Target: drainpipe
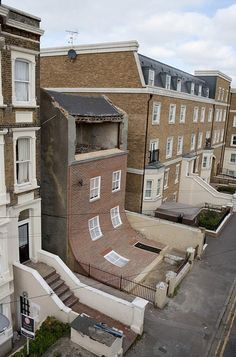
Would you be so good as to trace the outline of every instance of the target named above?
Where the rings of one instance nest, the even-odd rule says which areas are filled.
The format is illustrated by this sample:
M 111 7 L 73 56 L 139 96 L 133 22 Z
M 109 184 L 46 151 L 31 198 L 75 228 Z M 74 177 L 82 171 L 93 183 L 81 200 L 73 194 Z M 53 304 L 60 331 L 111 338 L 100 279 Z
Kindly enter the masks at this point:
M 143 199 L 144 187 L 145 173 L 146 159 L 147 141 L 148 132 L 149 124 L 148 126 L 149 122 L 150 104 L 151 101 L 153 97 L 153 94 L 150 94 L 147 103 L 146 123 L 145 143 L 144 148 L 144 153 L 143 170 L 142 186 L 141 195 L 142 193 L 140 208 L 140 213 L 142 213 L 143 205 Z

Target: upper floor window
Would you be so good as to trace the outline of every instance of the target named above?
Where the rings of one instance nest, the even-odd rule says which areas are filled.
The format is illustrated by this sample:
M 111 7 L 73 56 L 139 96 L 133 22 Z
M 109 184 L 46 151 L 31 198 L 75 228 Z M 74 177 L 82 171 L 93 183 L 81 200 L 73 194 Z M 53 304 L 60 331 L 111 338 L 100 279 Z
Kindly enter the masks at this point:
M 233 127 L 236 127 L 236 114 L 233 119 Z
M 220 114 L 219 109 L 216 109 L 215 114 L 215 121 L 218 122 L 219 120 L 219 112 Z
M 176 165 L 175 176 L 175 184 L 179 182 L 180 167 L 180 164 L 178 164 Z
M 205 121 L 205 107 L 202 107 L 201 110 L 201 116 L 200 121 L 203 122 Z
M 93 201 L 100 198 L 100 190 L 101 176 L 96 177 L 92 178 L 90 180 L 90 201 Z
M 170 89 L 171 87 L 171 76 L 167 74 L 166 77 L 165 87 L 166 89 Z
M 202 94 L 202 85 L 199 84 L 198 89 L 198 96 L 201 96 Z
M 180 118 L 179 122 L 181 123 L 185 123 L 186 113 L 186 105 L 181 105 L 180 110 Z
M 36 106 L 35 91 L 35 55 L 16 51 L 12 51 L 11 55 L 12 57 L 12 101 L 13 105 L 18 106 Z
M 223 112 L 223 122 L 227 121 L 226 120 L 226 113 L 227 113 L 225 109 Z
M 209 108 L 208 115 L 208 122 L 211 122 L 212 120 L 212 112 L 213 114 L 212 108 Z
M 173 143 L 173 137 L 169 137 L 167 138 L 166 149 L 166 158 L 170 158 L 172 157 Z
M 198 120 L 198 116 L 199 108 L 198 107 L 194 107 L 193 118 L 193 122 L 197 122 Z
M 195 83 L 193 82 L 191 82 L 190 93 L 190 94 L 194 94 L 195 90 Z
M 154 103 L 153 106 L 152 121 L 153 126 L 155 124 L 159 124 L 160 122 L 160 117 L 161 107 L 161 103 Z
M 218 95 L 217 100 L 221 100 L 221 87 L 219 87 L 218 91 Z
M 228 95 L 229 91 L 227 90 L 226 89 L 225 102 L 229 101 L 228 100 Z
M 195 148 L 195 139 L 196 137 L 194 133 L 192 134 L 191 135 L 190 150 L 194 150 Z
M 113 191 L 118 191 L 120 190 L 121 178 L 121 170 L 113 172 L 112 177 L 112 191 L 115 192 Z
M 30 180 L 30 139 L 28 138 L 19 138 L 16 143 L 16 178 L 17 184 L 21 184 L 28 183 Z
M 178 136 L 177 149 L 177 155 L 181 155 L 183 151 L 183 136 Z
M 39 128 L 31 128 L 13 128 L 13 137 L 14 163 L 14 187 L 15 191 L 19 192 L 23 192 L 37 187 L 36 170 L 36 132 Z
M 177 89 L 176 87 L 177 91 L 181 92 L 179 91 L 181 91 L 182 83 L 182 82 L 180 78 L 178 78 L 177 81 Z
M 113 208 L 110 211 L 112 224 L 114 228 L 115 228 L 121 225 L 122 223 L 120 216 L 119 210 L 119 206 L 117 206 Z
M 176 106 L 175 104 L 174 104 L 170 104 L 169 111 L 169 124 L 171 124 L 175 123 Z
M 153 86 L 154 86 L 155 72 L 154 70 L 149 69 L 148 76 L 148 85 Z
M 221 101 L 224 101 L 224 94 L 225 90 L 226 89 L 222 88 L 221 99 Z
M 102 234 L 100 226 L 99 217 L 100 216 L 96 216 L 94 217 L 88 221 L 88 224 L 90 236 L 93 241 L 102 237 Z
M 222 129 L 221 132 L 221 137 L 220 141 L 223 142 L 224 138 L 224 129 Z
M 236 135 L 232 135 L 231 138 L 231 144 L 232 146 L 236 146 Z

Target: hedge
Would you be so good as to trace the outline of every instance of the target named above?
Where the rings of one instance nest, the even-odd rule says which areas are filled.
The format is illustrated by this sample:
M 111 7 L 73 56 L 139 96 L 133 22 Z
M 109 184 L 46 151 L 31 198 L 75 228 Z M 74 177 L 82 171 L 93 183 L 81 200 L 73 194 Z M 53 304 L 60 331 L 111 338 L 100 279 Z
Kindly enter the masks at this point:
M 48 317 L 42 324 L 40 328 L 36 331 L 36 335 L 34 340 L 30 340 L 30 357 L 40 357 L 52 345 L 60 338 L 64 336 L 68 336 L 70 329 L 69 324 L 65 324 L 57 320 L 53 317 Z M 23 357 L 27 356 L 26 345 L 22 350 L 14 354 L 13 357 Z

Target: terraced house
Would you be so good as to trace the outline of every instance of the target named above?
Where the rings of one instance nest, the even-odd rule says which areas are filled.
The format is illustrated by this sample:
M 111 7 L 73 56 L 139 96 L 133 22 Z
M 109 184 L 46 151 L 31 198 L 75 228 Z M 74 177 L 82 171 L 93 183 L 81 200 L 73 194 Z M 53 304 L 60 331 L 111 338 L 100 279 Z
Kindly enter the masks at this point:
M 126 195 L 126 208 L 132 211 L 153 214 L 156 208 L 166 201 L 176 201 L 196 205 L 200 205 L 206 202 L 221 204 L 225 202 L 209 185 L 211 175 L 216 174 L 223 164 L 223 152 L 230 85 L 231 79 L 226 75 L 218 71 L 197 71 L 193 75 L 167 65 L 138 53 L 139 44 L 135 41 L 77 46 L 73 48 L 71 53 L 67 47 L 42 49 L 41 54 L 41 83 L 42 87 L 65 93 L 74 93 L 98 95 L 104 94 L 116 105 L 124 110 L 128 115 L 128 161 Z
M 41 247 L 41 201 L 39 191 L 40 172 L 39 167 L 39 107 L 39 60 L 40 38 L 43 32 L 40 28 L 40 19 L 34 16 L 0 4 L 0 20 L 1 24 L 0 41 L 0 143 L 0 314 L 0 325 L 4 330 L 0 335 L 0 355 L 4 356 L 11 347 L 11 342 L 13 334 L 13 327 L 17 322 L 19 316 L 15 312 L 19 312 L 17 304 L 15 311 L 13 301 L 19 298 L 14 295 L 16 281 L 13 274 L 13 264 L 35 258 L 37 249 Z M 4 316 L 8 321 L 3 327 Z
M 236 89 L 232 87 L 230 95 L 230 109 L 228 121 L 226 140 L 225 146 L 224 159 L 223 169 L 222 173 L 228 175 L 226 176 L 236 177 Z

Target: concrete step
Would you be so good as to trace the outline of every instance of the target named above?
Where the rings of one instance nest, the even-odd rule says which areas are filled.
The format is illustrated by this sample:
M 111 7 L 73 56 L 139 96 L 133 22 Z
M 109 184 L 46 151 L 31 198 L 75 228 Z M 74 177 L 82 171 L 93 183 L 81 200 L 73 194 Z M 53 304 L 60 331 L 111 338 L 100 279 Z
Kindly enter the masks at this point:
M 56 274 L 56 270 L 54 268 L 53 270 L 49 270 L 44 272 L 44 274 L 41 273 L 42 277 L 46 280 L 55 274 Z
M 70 299 L 73 295 L 73 294 L 72 292 L 68 290 L 69 291 L 64 292 L 60 297 L 60 298 L 65 305 L 66 303 L 66 301 Z
M 58 288 L 55 290 L 54 291 L 57 295 L 57 296 L 61 298 L 61 297 L 65 292 L 69 291 L 69 287 L 65 284 L 62 285 Z
M 55 274 L 51 275 L 46 279 L 45 279 L 48 285 L 51 287 L 51 285 L 60 279 L 60 275 L 57 273 L 53 273 Z
M 56 281 L 52 284 L 50 286 L 53 291 L 57 290 L 59 288 L 65 283 L 64 280 L 60 279 Z
M 76 297 L 72 294 L 72 296 L 67 300 L 65 304 L 66 306 L 71 308 L 76 304 L 78 303 L 78 298 Z

